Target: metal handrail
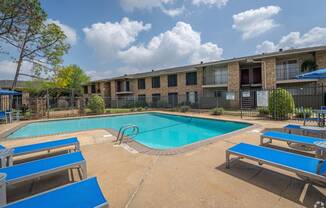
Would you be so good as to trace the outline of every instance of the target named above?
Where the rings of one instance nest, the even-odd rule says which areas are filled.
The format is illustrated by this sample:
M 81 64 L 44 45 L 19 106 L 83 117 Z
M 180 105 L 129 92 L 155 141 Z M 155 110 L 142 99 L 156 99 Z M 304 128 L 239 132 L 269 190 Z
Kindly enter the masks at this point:
M 129 136 L 128 134 L 129 138 L 133 138 L 139 133 L 139 129 L 138 126 L 129 124 L 127 125 L 125 125 L 120 128 L 118 134 L 116 141 L 119 142 L 119 146 L 121 144 L 125 135 L 125 133 L 128 129 L 132 129 L 132 132 Z

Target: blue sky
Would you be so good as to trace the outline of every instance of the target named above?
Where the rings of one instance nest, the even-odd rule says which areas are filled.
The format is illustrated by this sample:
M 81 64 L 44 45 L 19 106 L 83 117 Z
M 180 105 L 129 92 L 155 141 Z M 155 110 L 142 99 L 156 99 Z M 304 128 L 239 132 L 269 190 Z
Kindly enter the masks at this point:
M 42 6 L 48 14 L 49 21 L 59 24 L 68 36 L 68 41 L 72 46 L 68 54 L 64 56 L 64 65 L 71 64 L 76 64 L 83 68 L 93 79 L 100 79 L 124 74 L 144 71 L 199 62 L 243 56 L 263 52 L 270 52 L 282 48 L 295 48 L 320 45 L 326 45 L 326 0 L 320 0 L 307 1 L 301 0 L 278 0 L 147 0 L 98 0 L 94 1 L 78 0 L 61 0 L 51 1 L 41 0 Z M 9 56 L 0 54 L 0 79 L 9 79 L 13 77 L 12 69 L 16 65 L 10 61 Z M 25 62 L 24 70 L 30 70 L 31 65 Z

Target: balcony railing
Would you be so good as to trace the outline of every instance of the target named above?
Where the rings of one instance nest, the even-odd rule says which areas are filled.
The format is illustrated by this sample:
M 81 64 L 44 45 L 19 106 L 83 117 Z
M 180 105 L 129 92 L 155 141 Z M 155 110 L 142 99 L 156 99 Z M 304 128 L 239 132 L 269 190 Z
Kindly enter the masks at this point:
M 283 80 L 287 80 L 296 79 L 297 76 L 303 73 L 301 71 L 298 67 L 297 69 L 293 69 L 289 70 L 285 69 L 286 70 L 282 69 L 277 69 L 276 72 L 276 80 L 280 81 Z

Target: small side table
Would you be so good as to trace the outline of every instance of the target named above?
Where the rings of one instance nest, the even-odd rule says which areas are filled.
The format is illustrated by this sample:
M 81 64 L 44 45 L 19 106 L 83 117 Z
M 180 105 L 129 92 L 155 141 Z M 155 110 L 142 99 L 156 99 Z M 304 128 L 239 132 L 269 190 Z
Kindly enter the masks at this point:
M 317 148 L 317 152 L 318 152 L 317 156 L 321 158 L 325 158 L 326 156 L 326 141 L 317 141 L 315 142 L 314 143 L 314 144 Z

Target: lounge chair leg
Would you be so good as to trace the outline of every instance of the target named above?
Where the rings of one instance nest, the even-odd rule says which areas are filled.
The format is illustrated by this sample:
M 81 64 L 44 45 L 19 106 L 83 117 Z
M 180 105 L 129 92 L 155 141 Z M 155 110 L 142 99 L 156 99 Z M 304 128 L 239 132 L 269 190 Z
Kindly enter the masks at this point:
M 260 145 L 263 146 L 264 144 L 264 137 L 262 135 L 260 138 Z
M 87 171 L 86 162 L 85 162 L 81 164 L 79 170 L 80 175 L 80 179 L 82 180 L 87 178 Z
M 227 150 L 226 152 L 226 168 L 229 169 L 230 167 L 230 154 Z
M 309 187 L 310 183 L 307 183 L 305 184 L 299 199 L 300 202 L 303 203 L 307 192 Z
M 80 151 L 80 146 L 79 142 L 75 144 L 75 152 Z

